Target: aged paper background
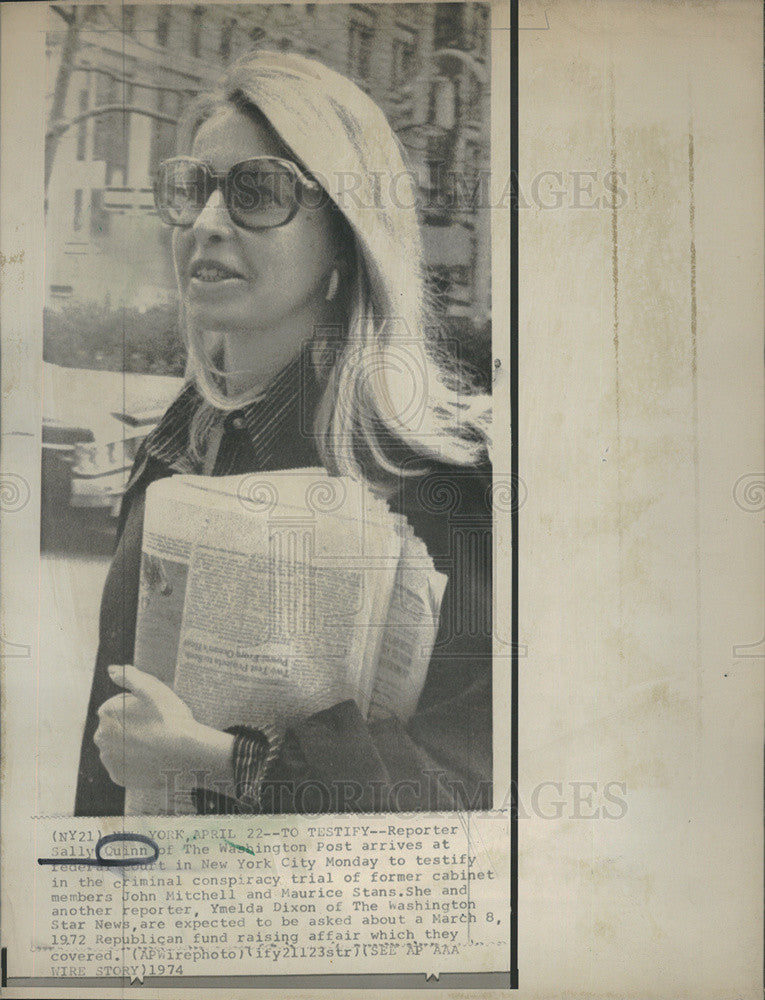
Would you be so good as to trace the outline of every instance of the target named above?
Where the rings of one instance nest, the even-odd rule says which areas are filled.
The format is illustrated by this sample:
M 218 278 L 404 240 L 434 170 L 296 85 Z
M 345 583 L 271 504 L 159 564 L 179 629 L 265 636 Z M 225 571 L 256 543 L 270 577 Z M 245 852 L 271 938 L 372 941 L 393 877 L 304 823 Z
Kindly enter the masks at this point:
M 520 467 L 527 497 L 520 513 L 520 636 L 526 652 L 520 667 L 519 996 L 759 997 L 762 977 L 762 560 L 763 538 L 762 369 L 762 13 L 757 3 L 562 2 L 523 5 L 520 11 L 520 185 L 520 331 Z M 17 666 L 35 637 L 10 630 L 35 604 L 36 582 L 21 543 L 36 530 L 34 504 L 28 504 L 3 523 L 4 731 L 3 755 L 4 939 L 31 876 L 7 863 L 15 844 L 35 834 L 25 812 L 13 810 L 33 767 L 47 767 L 23 736 L 35 726 L 28 683 Z M 41 211 L 26 211 L 43 185 L 39 138 L 29 127 L 11 149 L 3 141 L 3 418 L 10 401 L 39 425 L 39 401 L 34 389 L 40 330 L 7 314 L 12 301 L 42 299 Z M 3 474 L 24 468 L 32 493 L 38 488 L 37 441 L 4 440 Z M 17 121 L 35 122 L 45 89 L 45 79 L 27 72 L 12 96 Z M 16 7 L 3 10 L 3 77 L 32 63 L 10 40 Z M 604 819 L 603 789 L 611 781 L 626 786 L 624 816 Z M 627 200 L 614 210 L 604 176 L 617 171 Z M 65 990 L 12 988 L 5 995 L 62 996 Z M 316 995 L 311 985 L 288 995 Z M 4 86 L 3 129 L 9 124 Z
M 762 391 L 763 251 L 762 15 L 759 3 L 563 3 L 522 5 L 520 40 L 520 174 L 527 182 L 542 171 L 620 171 L 627 199 L 623 209 L 520 210 L 520 465 L 530 497 L 521 512 L 520 580 L 521 636 L 529 651 L 520 680 L 520 769 L 523 788 L 545 780 L 627 783 L 627 813 L 621 821 L 520 821 L 520 964 L 523 995 L 731 997 L 759 995 L 762 972 L 762 654 L 763 448 Z

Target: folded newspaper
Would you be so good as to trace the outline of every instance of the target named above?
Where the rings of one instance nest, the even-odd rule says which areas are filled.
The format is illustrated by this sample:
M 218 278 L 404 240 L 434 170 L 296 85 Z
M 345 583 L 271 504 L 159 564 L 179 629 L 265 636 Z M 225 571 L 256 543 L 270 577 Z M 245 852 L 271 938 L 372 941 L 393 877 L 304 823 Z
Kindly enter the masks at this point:
M 147 490 L 134 664 L 172 687 L 199 722 L 222 730 L 235 724 L 262 728 L 278 740 L 288 726 L 340 701 L 353 698 L 367 719 L 393 715 L 404 721 L 414 712 L 424 683 L 437 632 L 446 576 L 436 571 L 425 546 L 402 515 L 396 514 L 363 484 L 348 477 L 331 477 L 321 468 L 225 477 L 175 476 L 155 482 Z M 126 815 L 194 812 L 191 799 L 148 790 L 127 788 Z

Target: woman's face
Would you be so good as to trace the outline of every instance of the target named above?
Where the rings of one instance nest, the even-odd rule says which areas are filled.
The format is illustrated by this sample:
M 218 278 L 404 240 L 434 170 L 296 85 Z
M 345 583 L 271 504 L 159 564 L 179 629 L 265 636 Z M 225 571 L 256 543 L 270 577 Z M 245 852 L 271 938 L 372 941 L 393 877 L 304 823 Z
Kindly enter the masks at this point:
M 265 352 L 273 358 L 274 350 L 285 363 L 297 354 L 326 309 L 325 296 L 333 267 L 337 262 L 340 251 L 329 208 L 301 205 L 291 222 L 277 228 L 249 231 L 233 224 L 219 190 L 214 192 L 192 227 L 173 230 L 173 257 L 179 289 L 184 301 L 188 320 L 198 329 L 238 337 L 268 339 Z M 267 128 L 233 107 L 218 111 L 199 128 L 190 154 L 208 164 L 215 172 L 227 172 L 234 164 L 260 155 L 285 156 L 276 136 Z M 200 260 L 218 264 L 233 274 L 221 280 L 203 280 L 192 275 Z

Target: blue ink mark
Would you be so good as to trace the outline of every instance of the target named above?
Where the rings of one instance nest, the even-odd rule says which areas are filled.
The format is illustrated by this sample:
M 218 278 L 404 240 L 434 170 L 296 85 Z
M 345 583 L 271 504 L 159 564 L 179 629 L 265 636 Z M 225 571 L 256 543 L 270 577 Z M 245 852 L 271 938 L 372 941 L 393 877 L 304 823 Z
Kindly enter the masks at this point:
M 250 848 L 246 846 L 239 845 L 224 838 L 222 838 L 226 844 L 234 848 L 243 852 L 249 853 L 255 856 L 256 852 Z
M 152 839 L 144 835 L 127 833 L 117 833 L 103 836 L 98 840 L 95 850 L 96 858 L 38 858 L 38 865 L 84 865 L 104 867 L 123 867 L 152 864 L 159 858 L 159 847 Z M 103 858 L 101 852 L 102 847 L 110 843 L 124 841 L 144 843 L 152 849 L 154 855 L 135 858 Z

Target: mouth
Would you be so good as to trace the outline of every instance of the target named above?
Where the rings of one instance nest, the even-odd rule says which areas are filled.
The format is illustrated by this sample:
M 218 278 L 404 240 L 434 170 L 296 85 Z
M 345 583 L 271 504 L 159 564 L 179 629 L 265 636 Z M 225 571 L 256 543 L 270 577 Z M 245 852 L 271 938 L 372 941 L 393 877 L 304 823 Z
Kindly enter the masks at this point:
M 190 278 L 195 281 L 206 284 L 214 284 L 233 279 L 243 279 L 243 275 L 232 268 L 220 262 L 211 260 L 200 260 L 191 265 L 189 272 Z

